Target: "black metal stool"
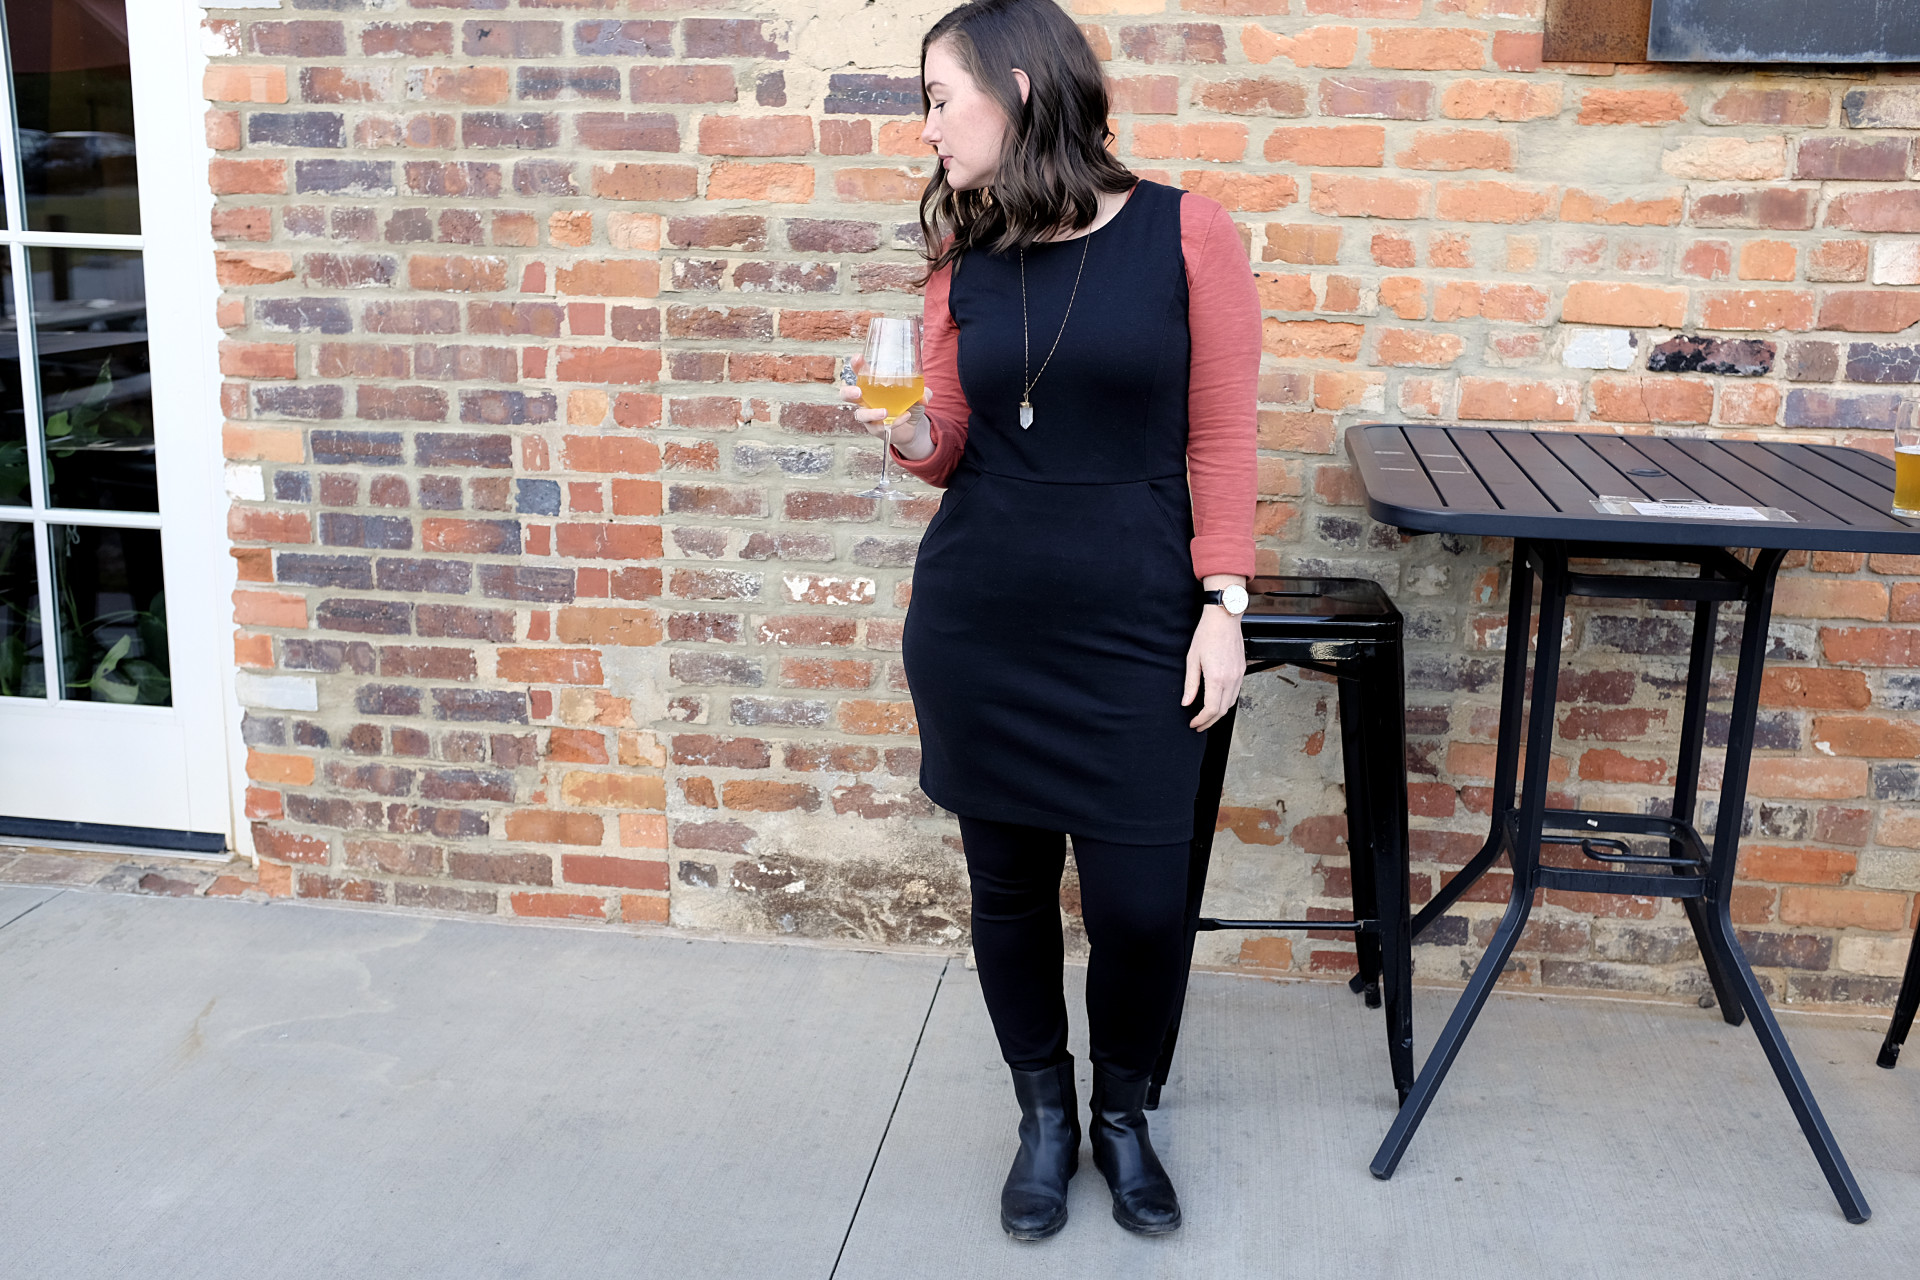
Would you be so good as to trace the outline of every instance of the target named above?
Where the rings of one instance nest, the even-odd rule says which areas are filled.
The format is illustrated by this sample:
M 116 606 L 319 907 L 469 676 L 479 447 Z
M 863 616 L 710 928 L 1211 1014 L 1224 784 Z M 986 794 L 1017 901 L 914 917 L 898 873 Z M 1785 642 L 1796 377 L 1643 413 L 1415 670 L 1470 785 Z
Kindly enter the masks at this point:
M 1250 604 L 1241 621 L 1250 673 L 1288 664 L 1332 675 L 1338 684 L 1354 918 L 1349 920 L 1227 920 L 1199 916 L 1236 715 L 1232 709 L 1208 731 L 1190 857 L 1188 900 L 1188 962 L 1198 930 L 1349 930 L 1355 934 L 1360 971 L 1349 984 L 1372 1007 L 1385 1006 L 1392 1079 L 1402 1102 L 1414 1082 L 1411 1007 L 1411 941 L 1407 887 L 1408 845 L 1401 615 L 1378 583 L 1362 579 L 1260 577 L 1249 583 Z M 1148 1092 L 1147 1107 L 1155 1108 L 1169 1074 L 1179 1032 L 1180 1013 L 1177 1008 Z
M 1920 929 L 1916 929 L 1890 1026 L 1877 1059 L 1878 1066 L 1891 1069 L 1896 1066 L 1900 1050 L 1910 1031 L 1920 1004 Z

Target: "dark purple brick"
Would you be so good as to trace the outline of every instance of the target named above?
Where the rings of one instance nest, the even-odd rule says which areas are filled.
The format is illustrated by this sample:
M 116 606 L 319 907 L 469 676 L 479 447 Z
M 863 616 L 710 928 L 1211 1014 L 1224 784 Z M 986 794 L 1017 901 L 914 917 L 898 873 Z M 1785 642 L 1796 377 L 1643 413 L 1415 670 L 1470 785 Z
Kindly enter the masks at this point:
M 448 857 L 448 871 L 459 880 L 501 884 L 538 885 L 552 885 L 552 860 L 550 855 L 535 853 L 488 853 L 465 851 L 450 851 Z
M 420 714 L 422 704 L 421 690 L 413 687 L 390 685 L 363 685 L 356 692 L 355 706 L 358 714 L 371 715 L 412 716 Z
M 755 96 L 757 105 L 768 107 L 778 107 L 787 105 L 787 98 L 784 71 L 774 71 L 759 75 L 756 79 Z
M 505 435 L 441 432 L 422 432 L 415 436 L 415 462 L 422 467 L 449 466 L 467 466 L 499 469 L 512 467 L 512 438 Z
M 411 604 L 403 602 L 345 598 L 325 600 L 316 611 L 316 625 L 319 629 L 368 634 L 407 634 L 411 628 Z
M 1831 382 L 1838 377 L 1840 366 L 1840 352 L 1837 343 L 1820 341 L 1796 341 L 1786 347 L 1781 360 L 1781 369 L 1788 380 L 1796 382 Z
M 370 301 L 365 306 L 362 319 L 364 329 L 369 333 L 417 335 L 422 334 L 452 334 L 460 332 L 460 310 L 458 302 L 440 299 L 411 299 L 404 301 Z
M 357 514 L 340 512 L 324 512 L 320 518 L 321 543 L 325 545 L 390 550 L 410 550 L 413 542 L 411 521 L 405 517 Z
M 375 573 L 379 589 L 394 592 L 464 595 L 470 591 L 472 566 L 464 562 L 444 560 L 381 557 L 375 564 Z
M 485 20 L 462 23 L 462 52 L 469 56 L 526 58 L 556 56 L 562 51 L 563 24 L 556 21 L 503 21 Z
M 280 641 L 280 666 L 287 670 L 307 670 L 331 673 L 347 671 L 357 674 L 371 674 L 375 668 L 375 656 L 372 646 L 366 643 L 291 637 Z
M 558 114 L 545 113 L 471 112 L 461 116 L 461 138 L 463 146 L 481 148 L 533 149 L 545 150 L 558 145 L 560 138 L 560 123 Z
M 415 617 L 417 634 L 423 637 L 475 640 L 491 643 L 508 643 L 515 638 L 513 616 L 509 611 L 462 606 L 421 603 L 416 609 Z
M 299 585 L 356 589 L 369 589 L 373 586 L 371 561 L 366 557 L 282 552 L 276 557 L 275 576 L 277 582 Z
M 823 110 L 828 114 L 887 115 L 909 116 L 921 114 L 923 108 L 921 82 L 917 76 L 896 77 L 870 73 L 835 73 L 831 75 Z
M 785 226 L 789 247 L 799 252 L 842 253 L 863 253 L 877 250 L 880 246 L 879 224 L 848 220 L 788 219 Z M 711 246 L 756 249 L 764 246 L 764 241 L 759 244 L 743 244 L 736 246 Z
M 525 160 L 515 164 L 513 174 L 513 187 L 516 192 L 523 195 L 575 195 L 579 193 L 573 175 L 574 170 L 571 162 L 559 160 Z
M 316 430 L 310 433 L 310 444 L 315 462 L 323 464 L 373 464 L 404 462 L 403 438 L 398 432 L 370 432 L 339 430 Z
M 719 18 L 686 18 L 682 24 L 685 56 L 689 58 L 758 58 L 784 61 L 789 55 L 778 43 L 784 33 L 772 23 L 751 19 Z
M 431 196 L 469 196 L 483 198 L 497 197 L 503 189 L 503 171 L 501 165 L 491 162 L 409 161 L 404 166 L 407 189 L 411 194 Z
M 249 35 L 254 52 L 270 57 L 303 58 L 342 57 L 347 52 L 343 24 L 337 21 L 302 20 L 290 21 L 255 22 L 250 25 Z
M 396 194 L 392 162 L 331 159 L 313 159 L 295 161 L 295 184 L 297 192 L 339 194 Z
M 315 385 L 254 386 L 252 399 L 255 416 L 315 420 L 335 420 L 344 416 L 344 390 L 340 385 Z
M 524 514 L 556 516 L 560 513 L 561 491 L 557 481 L 536 479 L 517 479 L 515 483 L 515 511 Z
M 421 776 L 421 795 L 423 799 L 462 802 L 483 801 L 507 802 L 515 799 L 512 775 L 504 772 L 460 769 L 429 770 Z
M 1875 393 L 1852 395 L 1796 387 L 1787 394 L 1783 421 L 1785 425 L 1800 427 L 1893 430 L 1904 397 L 1898 393 Z
M 263 329 L 282 332 L 318 332 L 324 334 L 344 334 L 352 331 L 352 315 L 345 300 L 330 298 L 309 298 L 265 297 L 254 302 L 254 318 Z
M 1846 377 L 1848 381 L 1878 384 L 1920 382 L 1920 348 L 1912 345 L 1886 345 L 1871 343 L 1853 343 L 1847 349 Z
M 441 422 L 447 418 L 449 406 L 447 393 L 439 388 L 416 386 L 389 387 L 363 385 L 356 388 L 356 416 L 373 421 Z
M 521 99 L 531 101 L 574 100 L 584 99 L 618 101 L 622 95 L 622 79 L 618 69 L 610 66 L 572 67 L 540 66 L 519 67 L 517 78 L 517 94 Z
M 517 691 L 447 688 L 433 689 L 434 718 L 441 721 L 475 722 L 527 723 L 528 717 L 526 693 Z
M 573 30 L 574 53 L 584 56 L 649 57 L 673 57 L 673 22 L 660 20 L 619 21 L 614 20 L 588 20 L 575 23 Z
M 336 112 L 256 112 L 249 114 L 247 140 L 249 145 L 315 148 L 341 148 L 344 144 L 344 115 Z
M 534 601 L 552 603 L 571 603 L 574 598 L 574 576 L 571 570 L 518 565 L 488 564 L 480 566 L 480 584 L 482 594 L 490 598 Z
M 550 423 L 557 419 L 557 395 L 552 392 L 532 393 L 502 390 L 468 390 L 459 393 L 459 421 L 484 425 L 517 425 Z

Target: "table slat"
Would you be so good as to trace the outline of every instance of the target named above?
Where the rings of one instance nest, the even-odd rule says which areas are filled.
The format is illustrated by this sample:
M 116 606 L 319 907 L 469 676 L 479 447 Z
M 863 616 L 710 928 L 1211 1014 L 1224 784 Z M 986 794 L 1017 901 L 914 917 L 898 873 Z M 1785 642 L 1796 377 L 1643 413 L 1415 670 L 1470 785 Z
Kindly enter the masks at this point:
M 1781 464 L 1815 478 L 1889 521 L 1894 526 L 1909 529 L 1920 529 L 1920 522 L 1891 513 L 1892 493 L 1892 473 L 1887 472 L 1884 484 L 1876 477 L 1863 475 L 1846 467 L 1839 461 L 1814 448 L 1789 442 L 1755 445 L 1778 459 Z
M 1727 441 L 1719 446 L 1780 485 L 1855 527 L 1890 529 L 1902 527 L 1888 511 L 1878 508 L 1847 491 L 1828 483 L 1805 468 L 1783 459 L 1757 442 Z
M 1638 500 L 1651 499 L 1651 495 L 1632 478 L 1626 476 L 1592 449 L 1585 438 L 1570 434 L 1541 433 L 1536 436 L 1566 466 L 1601 497 L 1621 497 Z
M 1653 499 L 1699 501 L 1700 495 L 1670 473 L 1652 477 L 1629 475 L 1635 469 L 1656 468 L 1664 472 L 1664 468 L 1636 449 L 1634 439 L 1627 437 L 1603 437 L 1590 440 L 1592 448 L 1622 473 L 1627 475 Z
M 1675 441 L 1675 447 L 1718 473 L 1749 495 L 1743 502 L 1751 505 L 1776 507 L 1794 517 L 1797 522 L 1860 527 L 1854 522 L 1760 471 L 1718 441 L 1690 439 Z
M 1367 428 L 1369 441 L 1379 440 L 1378 447 L 1371 448 L 1364 457 L 1356 459 L 1364 478 L 1369 474 L 1375 475 L 1381 490 L 1379 497 L 1396 505 L 1419 509 L 1447 506 L 1428 478 L 1403 430 L 1398 425 Z
M 1486 432 L 1487 438 L 1497 443 L 1546 495 L 1558 510 L 1584 515 L 1591 512 L 1593 491 L 1549 452 L 1534 433 L 1516 431 Z
M 1552 513 L 1556 508 L 1488 433 L 1467 430 L 1448 434 L 1456 448 L 1505 510 Z
M 1437 427 L 1409 427 L 1403 428 L 1404 435 L 1414 449 L 1431 482 L 1448 506 L 1498 509 L 1497 501 L 1459 454 L 1445 431 Z

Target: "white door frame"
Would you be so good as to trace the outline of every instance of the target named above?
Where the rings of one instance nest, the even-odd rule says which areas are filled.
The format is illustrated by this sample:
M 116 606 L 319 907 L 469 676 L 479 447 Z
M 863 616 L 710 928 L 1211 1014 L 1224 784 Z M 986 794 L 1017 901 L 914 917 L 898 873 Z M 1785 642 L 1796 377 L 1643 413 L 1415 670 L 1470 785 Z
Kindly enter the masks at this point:
M 207 59 L 199 35 L 202 13 L 194 0 L 127 0 L 141 218 L 138 237 L 84 237 L 143 253 L 169 643 L 171 708 L 7 700 L 11 753 L 27 775 L 40 771 L 40 758 L 76 755 L 77 747 L 121 727 L 138 753 L 84 761 L 85 786 L 104 799 L 101 816 L 75 811 L 70 797 L 58 817 L 225 834 L 229 847 L 251 853 L 244 815 L 244 756 L 229 634 L 236 566 L 226 550 L 216 308 L 218 291 L 213 272 L 202 78 Z M 112 799 L 140 793 L 168 798 L 170 813 L 144 822 L 111 812 Z M 50 682 L 60 678 L 50 586 L 42 583 L 43 647 Z M 59 522 L 155 526 L 158 516 L 103 512 L 98 519 L 60 517 Z M 10 176 L 20 173 L 11 130 L 0 128 L 0 150 Z M 17 233 L 10 239 L 51 244 L 83 239 L 79 236 Z M 21 330 L 30 328 L 26 277 L 16 285 Z M 27 393 L 33 395 L 38 378 L 22 359 Z M 78 761 L 48 765 L 51 772 L 73 772 Z M 160 742 L 179 759 L 155 758 Z

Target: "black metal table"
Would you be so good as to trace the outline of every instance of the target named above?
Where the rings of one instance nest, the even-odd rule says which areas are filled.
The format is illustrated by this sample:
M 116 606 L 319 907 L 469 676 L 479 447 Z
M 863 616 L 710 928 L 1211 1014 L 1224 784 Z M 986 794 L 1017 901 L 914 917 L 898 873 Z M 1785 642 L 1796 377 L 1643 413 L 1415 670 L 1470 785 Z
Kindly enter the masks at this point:
M 1846 1218 L 1864 1223 L 1870 1211 L 1805 1081 L 1733 931 L 1730 905 L 1775 578 L 1789 549 L 1920 553 L 1920 523 L 1889 515 L 1894 467 L 1876 454 L 1830 446 L 1410 425 L 1369 425 L 1350 430 L 1345 438 L 1375 519 L 1406 530 L 1511 537 L 1514 549 L 1490 834 L 1483 847 L 1414 918 L 1415 935 L 1445 912 L 1504 852 L 1514 885 L 1503 919 L 1371 1165 L 1375 1177 L 1390 1178 L 1520 937 L 1537 888 L 1674 898 L 1683 902 L 1724 1017 L 1735 1026 L 1748 1017 Z M 1694 602 L 1694 622 L 1671 817 L 1548 808 L 1546 804 L 1564 617 L 1569 596 Z M 1694 827 L 1718 607 L 1734 601 L 1745 605 L 1718 816 L 1710 848 Z M 1575 572 L 1576 557 L 1694 565 L 1697 576 Z M 1527 641 L 1537 582 L 1539 615 L 1529 714 Z M 1577 848 L 1585 862 L 1543 866 L 1541 845 Z M 1750 563 L 1727 548 L 1753 549 Z

